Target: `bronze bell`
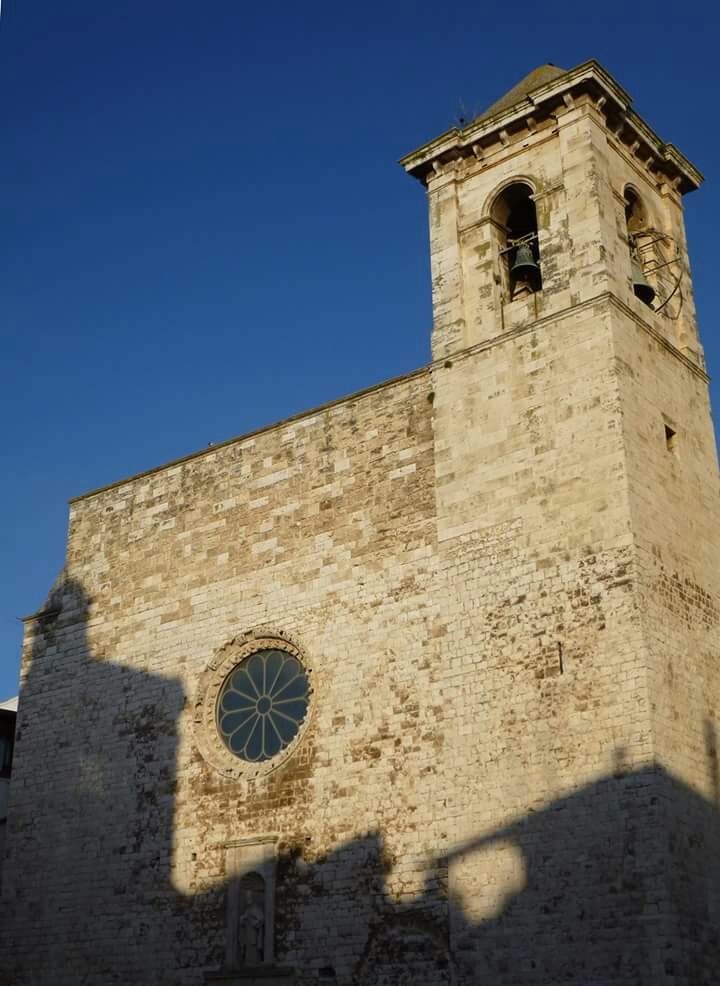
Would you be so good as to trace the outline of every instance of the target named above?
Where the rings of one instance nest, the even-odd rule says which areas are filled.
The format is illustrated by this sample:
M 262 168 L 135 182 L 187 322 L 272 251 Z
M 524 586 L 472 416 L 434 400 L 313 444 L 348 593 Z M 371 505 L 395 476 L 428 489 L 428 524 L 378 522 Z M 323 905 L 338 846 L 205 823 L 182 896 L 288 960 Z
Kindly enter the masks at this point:
M 514 279 L 519 280 L 525 280 L 534 282 L 538 280 L 540 273 L 540 268 L 534 259 L 530 245 L 525 242 L 518 247 L 513 265 L 511 269 L 511 274 Z
M 636 257 L 631 257 L 631 277 L 634 294 L 647 305 L 651 305 L 656 293 L 651 284 L 647 281 L 641 265 L 639 261 Z

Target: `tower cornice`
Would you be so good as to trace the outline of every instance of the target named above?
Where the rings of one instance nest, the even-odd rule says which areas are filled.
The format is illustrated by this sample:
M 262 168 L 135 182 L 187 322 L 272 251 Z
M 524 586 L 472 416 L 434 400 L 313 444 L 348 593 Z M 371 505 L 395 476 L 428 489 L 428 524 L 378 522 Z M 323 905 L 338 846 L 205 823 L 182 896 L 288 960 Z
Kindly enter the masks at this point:
M 583 97 L 592 102 L 605 118 L 609 130 L 646 162 L 651 169 L 682 193 L 696 189 L 703 181 L 702 173 L 672 144 L 664 142 L 631 106 L 632 98 L 596 60 L 589 60 L 570 70 L 530 88 L 509 105 L 501 105 L 496 112 L 492 108 L 463 127 L 451 129 L 400 159 L 400 163 L 407 172 L 425 183 L 428 176 L 450 162 L 472 156 L 481 159 L 489 148 L 498 143 L 506 144 L 526 135 L 528 131 L 553 120 L 574 108 L 575 101 Z

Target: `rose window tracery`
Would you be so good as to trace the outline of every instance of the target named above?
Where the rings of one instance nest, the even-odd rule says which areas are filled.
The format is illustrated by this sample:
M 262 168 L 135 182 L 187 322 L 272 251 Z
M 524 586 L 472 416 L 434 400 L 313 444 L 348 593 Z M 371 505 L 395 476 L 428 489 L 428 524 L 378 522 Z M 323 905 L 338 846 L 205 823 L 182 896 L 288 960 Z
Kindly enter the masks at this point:
M 261 762 L 274 757 L 295 738 L 308 712 L 310 693 L 310 682 L 301 661 L 285 651 L 277 649 L 264 649 L 250 655 L 231 671 L 223 684 L 218 698 L 217 715 L 218 730 L 225 745 L 235 756 L 250 762 Z

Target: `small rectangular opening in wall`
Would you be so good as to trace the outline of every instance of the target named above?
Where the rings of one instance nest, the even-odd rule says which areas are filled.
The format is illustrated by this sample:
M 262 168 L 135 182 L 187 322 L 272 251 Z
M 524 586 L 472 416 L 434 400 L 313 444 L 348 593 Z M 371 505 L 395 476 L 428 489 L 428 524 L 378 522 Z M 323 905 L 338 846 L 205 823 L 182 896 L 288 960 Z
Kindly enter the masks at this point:
M 666 447 L 668 451 L 675 451 L 677 435 L 675 430 L 666 423 L 664 427 Z

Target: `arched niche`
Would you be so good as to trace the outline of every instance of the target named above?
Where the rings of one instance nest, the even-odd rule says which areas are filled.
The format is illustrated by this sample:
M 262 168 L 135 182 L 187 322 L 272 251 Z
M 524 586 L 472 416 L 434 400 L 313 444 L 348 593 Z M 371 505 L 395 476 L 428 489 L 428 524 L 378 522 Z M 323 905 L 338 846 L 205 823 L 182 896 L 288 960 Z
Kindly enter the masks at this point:
M 631 284 L 633 292 L 637 298 L 650 307 L 655 297 L 655 290 L 646 275 L 646 260 L 650 259 L 652 267 L 657 265 L 654 255 L 648 259 L 645 255 L 648 251 L 649 223 L 647 209 L 638 191 L 631 185 L 627 185 L 624 190 L 623 197 L 625 204 L 625 221 L 630 260 Z
M 497 238 L 500 273 L 504 301 L 511 301 L 539 291 L 542 287 L 537 216 L 532 186 L 525 180 L 519 179 L 504 186 L 495 196 L 490 209 L 490 214 Z
M 648 223 L 647 210 L 638 191 L 631 185 L 626 185 L 623 195 L 625 203 L 625 220 L 627 229 L 629 236 L 641 231 L 647 229 Z
M 264 968 L 266 972 L 274 965 L 274 909 L 277 855 L 276 851 L 277 837 L 269 835 L 260 835 L 232 841 L 226 844 L 226 943 L 224 969 L 228 972 Z

